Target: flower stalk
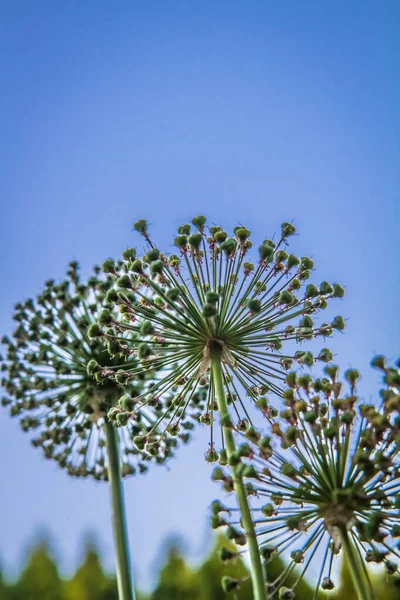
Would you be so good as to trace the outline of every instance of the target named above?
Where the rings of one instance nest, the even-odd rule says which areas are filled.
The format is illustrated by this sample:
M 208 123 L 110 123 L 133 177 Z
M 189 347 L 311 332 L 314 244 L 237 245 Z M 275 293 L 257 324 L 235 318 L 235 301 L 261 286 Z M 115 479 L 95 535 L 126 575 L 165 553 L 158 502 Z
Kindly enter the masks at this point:
M 349 534 L 345 527 L 340 530 L 340 537 L 343 548 L 345 560 L 349 570 L 351 578 L 359 600 L 375 600 L 376 597 L 371 586 L 368 582 L 365 573 L 364 566 L 361 560 L 354 543 L 350 538 Z
M 249 548 L 251 564 L 251 574 L 253 586 L 253 594 L 255 600 L 266 600 L 267 596 L 263 570 L 256 534 L 248 501 L 248 498 L 242 476 L 238 468 L 233 466 L 233 484 L 242 516 L 243 525 L 247 537 L 247 541 Z M 222 365 L 221 356 L 221 347 L 214 342 L 211 354 L 212 374 L 220 416 L 222 421 L 229 419 L 229 412 L 226 398 Z M 229 426 L 223 426 L 223 432 L 227 453 L 228 461 L 233 456 L 236 451 L 236 447 L 234 437 L 232 430 Z
M 116 562 L 117 580 L 119 600 L 135 600 L 135 595 L 132 582 L 126 519 L 125 508 L 122 485 L 118 441 L 118 434 L 116 429 L 111 423 L 107 422 L 104 426 L 108 457 L 108 476 L 109 480 L 112 510 L 113 529 L 116 555 Z

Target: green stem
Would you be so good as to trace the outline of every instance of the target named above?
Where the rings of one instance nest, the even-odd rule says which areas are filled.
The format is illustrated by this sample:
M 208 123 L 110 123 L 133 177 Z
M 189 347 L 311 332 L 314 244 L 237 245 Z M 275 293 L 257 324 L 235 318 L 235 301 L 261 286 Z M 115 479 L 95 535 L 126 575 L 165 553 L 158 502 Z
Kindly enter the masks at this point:
M 253 592 L 254 600 L 265 600 L 267 599 L 265 578 L 255 531 L 250 509 L 247 495 L 242 476 L 240 474 L 237 467 L 233 467 L 233 483 L 241 512 L 244 529 L 246 533 L 250 553 L 251 565 L 251 572 L 253 587 Z M 212 373 L 221 420 L 229 416 L 229 414 L 225 391 L 221 357 L 221 349 L 219 345 L 215 344 L 212 350 Z M 231 427 L 223 427 L 224 436 L 228 458 L 229 459 L 236 450 L 235 441 Z
M 355 546 L 351 539 L 347 530 L 343 528 L 340 532 L 340 536 L 344 552 L 344 556 L 357 596 L 358 600 L 375 600 L 375 595 L 368 581 L 363 564 Z
M 108 476 L 110 487 L 113 518 L 113 528 L 116 556 L 117 578 L 119 600 L 135 600 L 135 595 L 132 583 L 127 531 L 124 501 L 120 469 L 120 464 L 118 444 L 118 435 L 115 426 L 107 422 L 104 426 L 105 430 L 108 459 Z

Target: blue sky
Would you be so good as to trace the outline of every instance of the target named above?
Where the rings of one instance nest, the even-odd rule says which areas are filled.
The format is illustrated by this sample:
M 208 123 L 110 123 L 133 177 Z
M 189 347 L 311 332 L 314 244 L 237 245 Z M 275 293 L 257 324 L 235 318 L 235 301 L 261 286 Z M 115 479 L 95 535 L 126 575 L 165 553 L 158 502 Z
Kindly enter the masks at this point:
M 348 320 L 347 331 L 331 343 L 342 366 L 358 366 L 364 373 L 361 390 L 368 398 L 378 390 L 379 376 L 367 368 L 374 352 L 394 358 L 399 355 L 399 158 L 400 106 L 398 73 L 400 68 L 399 3 L 394 1 L 314 2 L 182 2 L 112 3 L 100 1 L 59 3 L 3 2 L 0 25 L 1 121 L 0 190 L 2 196 L 0 330 L 10 332 L 13 303 L 39 292 L 45 278 L 62 277 L 69 259 L 79 259 L 84 275 L 93 265 L 137 242 L 131 222 L 143 216 L 153 223 L 154 238 L 168 251 L 177 225 L 200 213 L 228 227 L 245 222 L 259 241 L 278 231 L 281 221 L 294 219 L 301 237 L 294 239 L 293 250 L 315 256 L 319 279 L 338 280 L 346 285 L 347 296 L 338 309 Z M 107 487 L 98 484 L 70 479 L 33 449 L 15 421 L 0 412 L 0 450 L 3 484 L 0 499 L 0 555 L 9 569 L 15 569 L 23 556 L 21 549 L 40 527 L 51 531 L 65 570 L 72 569 L 86 529 L 97 532 L 108 562 L 112 567 L 112 544 Z M 208 436 L 199 430 L 195 441 L 165 470 L 157 468 L 145 477 L 128 480 L 126 487 L 130 537 L 141 549 L 133 558 L 141 585 L 150 585 L 161 542 L 170 532 L 185 536 L 194 559 L 206 550 L 209 538 L 206 507 L 219 491 L 209 480 L 210 468 L 203 462 Z

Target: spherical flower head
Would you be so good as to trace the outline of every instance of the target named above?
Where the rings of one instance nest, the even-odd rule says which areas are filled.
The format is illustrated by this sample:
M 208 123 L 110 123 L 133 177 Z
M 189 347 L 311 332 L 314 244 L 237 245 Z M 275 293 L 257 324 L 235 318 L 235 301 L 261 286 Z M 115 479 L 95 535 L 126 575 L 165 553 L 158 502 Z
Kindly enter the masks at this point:
M 11 337 L 4 337 L 2 341 L 6 348 L 6 355 L 1 365 L 3 373 L 2 385 L 6 393 L 2 400 L 3 406 L 9 406 L 11 415 L 19 417 L 22 429 L 34 433 L 33 446 L 42 448 L 45 456 L 55 460 L 73 476 L 91 476 L 98 480 L 107 478 L 107 456 L 104 426 L 107 421 L 107 413 L 114 410 L 121 395 L 125 395 L 125 407 L 130 408 L 136 398 L 151 386 L 152 371 L 128 380 L 123 373 L 109 376 L 106 366 L 124 365 L 125 369 L 134 369 L 138 364 L 138 359 L 122 341 L 104 334 L 100 324 L 111 332 L 115 318 L 108 302 L 113 297 L 113 284 L 115 277 L 122 277 L 124 272 L 112 259 L 104 263 L 108 276 L 100 275 L 100 267 L 95 267 L 93 275 L 86 281 L 81 281 L 77 262 L 70 263 L 67 279 L 57 284 L 51 280 L 47 282 L 44 290 L 38 297 L 16 305 L 14 317 L 17 327 Z M 150 407 L 138 413 L 126 425 L 126 431 L 118 429 L 123 475 L 146 471 L 151 455 L 147 452 L 138 450 L 132 441 L 133 436 L 146 435 L 158 418 L 157 412 Z M 163 449 L 156 457 L 159 463 L 169 456 L 176 440 L 164 440 Z
M 336 329 L 342 330 L 345 324 L 341 316 L 317 326 L 315 320 L 331 299 L 342 297 L 344 289 L 338 284 L 331 285 L 326 282 L 310 289 L 309 279 L 315 262 L 308 257 L 299 258 L 288 252 L 288 237 L 294 234 L 296 228 L 290 223 L 283 224 L 281 237 L 275 242 L 267 239 L 258 244 L 259 250 L 254 250 L 250 229 L 240 224 L 231 234 L 218 225 L 207 229 L 205 216 L 200 216 L 179 227 L 174 242 L 177 250 L 169 256 L 151 241 L 147 223 L 141 220 L 134 228 L 145 237 L 149 249 L 141 256 L 122 258 L 126 273 L 123 279 L 114 277 L 116 291 L 110 303 L 122 318 L 114 326 L 114 340 L 124 335 L 124 343 L 139 360 L 142 370 L 154 369 L 158 372 L 151 394 L 142 394 L 136 408 L 158 403 L 171 393 L 173 398 L 164 414 L 164 432 L 180 426 L 188 413 L 202 409 L 201 422 L 213 428 L 217 404 L 211 366 L 213 358 L 218 354 L 222 362 L 224 383 L 228 402 L 232 407 L 232 428 L 240 422 L 252 425 L 243 397 L 247 396 L 255 402 L 270 391 L 280 395 L 287 371 L 294 363 L 310 368 L 316 361 L 329 361 L 333 355 L 325 348 L 316 355 L 302 350 L 294 353 L 293 346 L 297 343 L 302 349 L 308 340 L 329 337 Z M 123 366 L 128 380 L 136 371 Z M 106 335 L 107 322 L 98 325 Z
M 399 368 L 388 367 L 383 357 L 377 357 L 372 364 L 383 371 L 385 387 L 381 391 L 381 400 L 375 404 L 364 403 L 357 393 L 356 386 L 361 374 L 354 368 L 345 372 L 345 383 L 338 380 L 338 367 L 331 365 L 327 366 L 323 377 L 317 379 L 290 374 L 284 396 L 285 407 L 272 425 L 270 437 L 261 436 L 249 446 L 252 451 L 240 457 L 244 474 L 253 484 L 251 491 L 266 503 L 254 511 L 254 520 L 262 551 L 267 563 L 283 553 L 290 553 L 290 563 L 270 586 L 271 595 L 279 589 L 286 589 L 287 578 L 295 567 L 300 568 L 298 582 L 313 562 L 319 561 L 321 565 L 315 595 L 319 588 L 327 590 L 334 589 L 333 567 L 336 556 L 343 554 L 344 543 L 352 543 L 355 552 L 367 563 L 381 564 L 389 574 L 399 578 L 400 494 L 400 373 Z M 224 522 L 235 526 L 236 522 L 226 518 L 230 510 L 225 508 Z M 230 477 L 229 473 L 218 474 L 221 482 Z

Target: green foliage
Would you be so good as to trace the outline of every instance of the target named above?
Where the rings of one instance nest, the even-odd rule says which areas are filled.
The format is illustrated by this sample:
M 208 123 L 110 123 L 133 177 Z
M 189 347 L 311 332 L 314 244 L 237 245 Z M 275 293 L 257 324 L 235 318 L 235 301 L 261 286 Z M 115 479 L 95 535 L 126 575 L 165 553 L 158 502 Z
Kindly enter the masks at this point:
M 89 542 L 83 562 L 74 575 L 66 584 L 66 600 L 75 600 L 79 597 L 79 600 L 113 600 L 117 598 L 117 586 L 115 577 L 110 577 L 104 572 L 99 555 L 95 546 Z
M 197 567 L 190 567 L 179 550 L 173 546 L 169 548 L 166 561 L 160 572 L 156 588 L 150 596 L 146 597 L 139 592 L 136 600 L 251 600 L 252 596 L 248 567 L 240 554 L 231 560 L 221 560 L 221 552 L 225 559 L 237 555 L 238 547 L 223 535 L 216 537 L 214 546 L 205 561 Z M 115 578 L 104 571 L 98 550 L 94 544 L 88 544 L 81 564 L 71 579 L 63 580 L 59 575 L 57 566 L 46 541 L 41 541 L 31 549 L 26 565 L 14 585 L 6 582 L 0 569 L 0 600 L 118 600 L 117 587 Z M 345 562 L 342 562 L 340 572 L 333 577 L 338 587 L 332 592 L 319 591 L 318 600 L 358 600 Z M 388 578 L 384 571 L 373 569 L 371 576 L 377 600 L 398 600 L 400 591 L 393 586 L 393 578 Z M 311 600 L 315 597 L 313 587 L 304 579 L 296 588 L 296 600 Z M 285 562 L 280 557 L 272 560 L 268 566 L 268 581 L 273 581 L 282 571 Z M 238 588 L 228 594 L 223 591 L 220 580 L 224 577 L 241 582 Z M 296 573 L 292 573 L 291 577 L 284 583 L 289 588 L 296 577 Z M 270 600 L 279 600 L 276 593 Z
M 49 548 L 48 542 L 42 539 L 33 549 L 29 557 L 26 565 L 16 583 L 12 597 L 25 600 L 65 600 L 64 589 L 64 585 L 59 575 L 57 566 Z
M 171 546 L 168 552 L 167 561 L 160 573 L 158 584 L 156 588 L 151 596 L 151 600 L 202 600 L 201 587 L 201 581 L 199 575 L 188 566 L 184 558 L 177 547 Z

